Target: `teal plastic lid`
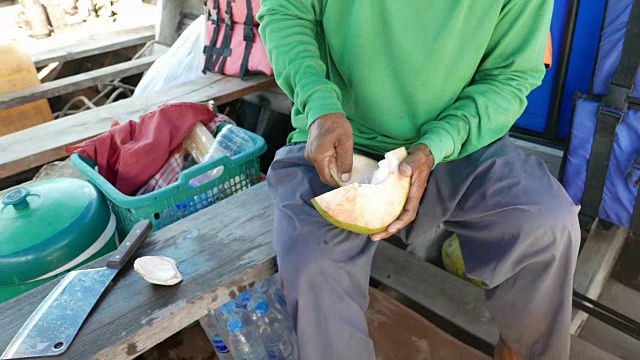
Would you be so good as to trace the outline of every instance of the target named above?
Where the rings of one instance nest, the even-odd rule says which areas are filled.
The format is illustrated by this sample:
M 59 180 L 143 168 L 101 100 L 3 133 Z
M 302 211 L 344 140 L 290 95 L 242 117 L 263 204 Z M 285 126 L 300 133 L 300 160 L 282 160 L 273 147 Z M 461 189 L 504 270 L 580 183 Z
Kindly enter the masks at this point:
M 111 215 L 108 205 L 98 190 L 90 182 L 72 178 L 57 178 L 33 183 L 11 190 L 2 195 L 0 206 L 0 274 L 0 286 L 19 284 L 33 280 L 60 268 L 80 255 L 100 237 L 109 223 Z

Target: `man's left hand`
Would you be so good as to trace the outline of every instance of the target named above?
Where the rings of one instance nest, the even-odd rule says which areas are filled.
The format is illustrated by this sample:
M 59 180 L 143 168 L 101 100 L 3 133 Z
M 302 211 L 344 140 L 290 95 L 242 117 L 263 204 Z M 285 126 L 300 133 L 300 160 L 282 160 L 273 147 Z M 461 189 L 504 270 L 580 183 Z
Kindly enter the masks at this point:
M 427 182 L 435 161 L 428 146 L 423 144 L 419 144 L 409 149 L 409 155 L 404 159 L 400 165 L 400 175 L 412 178 L 407 200 L 403 211 L 397 219 L 388 226 L 386 230 L 375 234 L 370 235 L 372 240 L 380 240 L 385 239 L 396 233 L 405 227 L 415 219 L 422 197 L 426 188 Z

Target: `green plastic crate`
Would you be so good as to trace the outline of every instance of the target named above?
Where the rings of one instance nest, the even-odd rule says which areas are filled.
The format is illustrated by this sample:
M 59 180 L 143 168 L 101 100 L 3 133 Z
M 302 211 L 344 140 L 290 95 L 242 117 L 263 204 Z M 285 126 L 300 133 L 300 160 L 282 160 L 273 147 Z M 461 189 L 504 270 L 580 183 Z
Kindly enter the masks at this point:
M 240 127 L 252 140 L 254 145 L 253 149 L 232 157 L 224 156 L 212 159 L 204 163 L 196 165 L 182 172 L 177 181 L 168 186 L 150 193 L 139 196 L 128 196 L 119 191 L 95 170 L 95 162 L 74 153 L 71 157 L 72 163 L 77 170 L 102 191 L 116 217 L 118 237 L 123 239 L 139 220 L 148 219 L 154 223 L 153 231 L 156 231 L 252 186 L 261 181 L 260 165 L 259 158 L 266 150 L 266 144 L 263 138 Z M 216 178 L 195 188 L 189 188 L 189 183 L 192 179 L 221 166 L 223 167 L 222 174 Z

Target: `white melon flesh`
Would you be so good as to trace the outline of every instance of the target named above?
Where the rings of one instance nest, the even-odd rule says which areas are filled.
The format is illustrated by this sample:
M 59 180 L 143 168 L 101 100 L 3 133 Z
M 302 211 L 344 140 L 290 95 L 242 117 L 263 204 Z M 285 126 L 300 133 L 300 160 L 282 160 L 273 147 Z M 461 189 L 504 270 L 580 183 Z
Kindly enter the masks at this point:
M 399 164 L 407 155 L 406 149 L 402 147 L 386 154 L 384 159 L 379 163 L 379 167 L 373 174 L 369 184 L 353 183 L 328 192 L 312 199 L 313 205 L 322 216 L 337 227 L 362 234 L 372 234 L 385 230 L 389 224 L 396 220 L 403 210 L 408 195 L 410 184 L 410 178 L 399 175 Z
M 339 186 L 344 186 L 349 185 L 354 183 L 365 184 L 370 183 L 374 172 L 378 169 L 378 162 L 365 156 L 357 154 L 353 155 L 352 169 L 350 175 L 350 180 L 344 183 L 337 174 L 335 169 L 332 169 L 331 174 L 333 178 Z

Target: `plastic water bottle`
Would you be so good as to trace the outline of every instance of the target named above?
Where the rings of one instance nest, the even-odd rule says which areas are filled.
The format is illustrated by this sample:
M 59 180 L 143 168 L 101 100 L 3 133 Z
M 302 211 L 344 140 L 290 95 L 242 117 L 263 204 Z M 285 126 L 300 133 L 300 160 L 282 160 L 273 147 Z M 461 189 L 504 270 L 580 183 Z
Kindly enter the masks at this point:
M 275 285 L 271 289 L 271 294 L 274 303 L 278 306 L 278 310 L 282 313 L 284 318 L 291 323 L 292 319 L 289 313 L 284 293 L 282 289 L 279 286 Z
M 277 313 L 288 322 L 291 323 L 291 319 L 282 288 L 279 285 L 276 275 L 268 278 L 263 282 L 254 286 L 254 293 L 258 296 L 266 297 L 270 304 L 271 311 Z
M 209 151 L 211 154 L 209 158 L 225 154 L 231 157 L 235 156 L 253 149 L 254 145 L 250 137 L 240 128 L 234 125 L 225 125 L 220 132 L 216 134 L 213 144 Z
M 298 358 L 297 343 L 293 329 L 288 322 L 270 309 L 269 302 L 264 298 L 254 299 L 251 307 L 254 313 L 259 335 L 265 347 L 270 360 L 279 360 L 284 359 L 286 360 Z
M 245 310 L 247 309 L 250 302 L 251 302 L 252 296 L 252 292 L 250 291 L 245 291 L 239 295 L 234 299 L 236 307 L 236 308 L 240 309 Z
M 216 317 L 214 313 L 210 312 L 199 320 L 201 326 L 212 343 L 215 352 L 219 360 L 232 360 L 234 359 L 230 352 L 228 347 L 222 337 L 218 329 L 218 322 Z
M 231 352 L 236 360 L 264 360 L 268 359 L 267 353 L 263 344 L 251 327 L 246 326 L 240 317 L 233 317 L 227 324 L 227 329 L 229 332 L 229 341 Z
M 227 156 L 232 157 L 250 151 L 254 148 L 254 144 L 250 137 L 240 127 L 233 125 L 225 125 L 219 133 L 215 137 L 207 153 L 203 157 L 202 162 L 222 156 Z M 213 180 L 221 176 L 224 171 L 223 167 L 219 166 L 190 180 L 188 186 L 191 188 L 196 188 Z
M 225 324 L 232 318 L 239 315 L 237 311 L 236 306 L 233 300 L 230 300 L 222 305 L 214 311 L 214 313 L 220 323 Z M 226 327 L 225 328 L 226 331 Z
M 252 294 L 256 296 L 266 296 L 271 292 L 272 282 L 272 278 L 270 277 L 261 282 L 256 284 L 251 290 Z
M 230 351 L 230 350 L 222 338 L 220 334 L 216 332 L 211 339 L 214 346 L 214 350 L 219 360 L 234 360 L 234 358 Z

